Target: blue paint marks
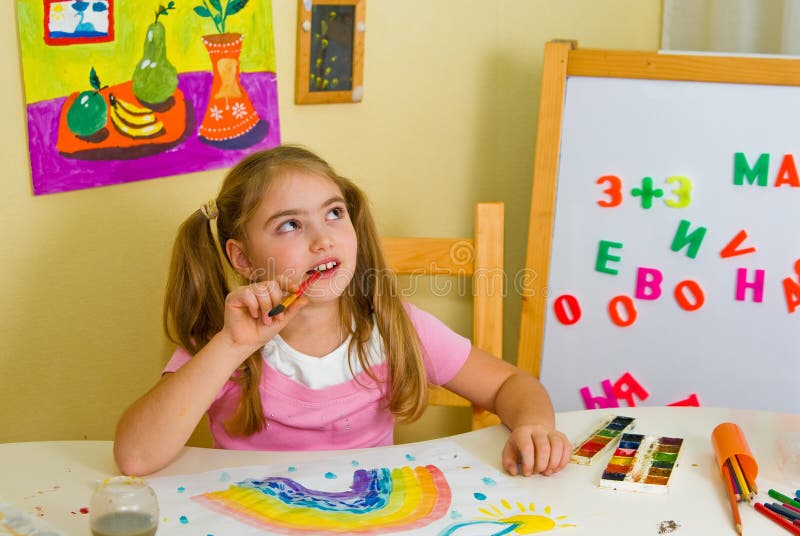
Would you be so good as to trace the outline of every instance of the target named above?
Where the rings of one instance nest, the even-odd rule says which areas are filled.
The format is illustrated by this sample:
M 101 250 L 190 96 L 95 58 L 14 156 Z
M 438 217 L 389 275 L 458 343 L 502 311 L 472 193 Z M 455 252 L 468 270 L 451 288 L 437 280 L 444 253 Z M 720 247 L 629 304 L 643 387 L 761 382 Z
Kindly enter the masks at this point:
M 489 477 L 483 477 L 482 480 L 483 483 L 488 486 L 494 486 L 498 483 L 496 481 Z
M 220 482 L 227 482 L 231 480 L 231 475 L 228 473 L 224 471 L 223 471 L 220 476 L 219 479 Z
M 358 467 L 360 464 L 357 460 L 353 460 L 351 463 L 352 466 L 354 467 Z
M 249 479 L 236 483 L 239 487 L 259 490 L 266 495 L 273 497 L 291 507 L 302 507 L 331 512 L 347 512 L 355 514 L 366 513 L 382 509 L 388 504 L 393 485 L 391 471 L 387 468 L 367 470 L 357 469 L 353 475 L 353 482 L 348 491 L 332 492 L 310 489 L 291 479 L 280 477 L 269 477 L 262 480 Z M 338 478 L 332 473 L 327 473 L 326 477 Z
M 408 461 L 415 461 L 416 459 L 415 457 L 410 454 L 406 454 L 405 457 Z
M 297 471 L 297 467 L 291 466 L 287 468 L 289 472 L 293 472 Z
M 328 472 L 324 475 L 326 479 L 336 479 L 337 477 L 337 475 L 331 472 Z
M 487 499 L 487 496 L 484 494 L 479 492 L 475 492 L 473 495 L 475 499 L 480 500 L 478 501 L 483 501 Z
M 454 520 L 463 518 L 462 514 L 457 511 L 453 510 L 450 514 L 450 518 Z
M 502 521 L 470 521 L 457 523 L 450 526 L 439 533 L 438 536 L 448 536 L 455 535 L 461 528 L 468 529 L 465 532 L 469 534 L 475 534 L 475 530 L 470 528 L 480 525 L 490 533 L 481 530 L 481 534 L 485 534 L 488 536 L 501 536 L 512 532 L 522 524 L 518 523 L 510 523 Z
M 184 516 L 180 516 L 179 520 L 181 524 L 185 524 L 184 525 L 189 523 L 187 516 L 183 515 Z
M 177 488 L 177 492 L 180 493 L 181 493 L 185 492 L 186 488 L 184 486 L 180 486 Z

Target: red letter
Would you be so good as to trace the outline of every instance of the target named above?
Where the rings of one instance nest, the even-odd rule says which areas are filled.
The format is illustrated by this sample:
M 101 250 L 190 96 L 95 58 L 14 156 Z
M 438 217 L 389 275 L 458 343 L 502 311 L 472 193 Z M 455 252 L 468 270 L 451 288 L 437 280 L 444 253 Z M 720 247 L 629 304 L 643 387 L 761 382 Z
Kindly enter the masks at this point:
M 702 289 L 699 284 L 692 280 L 684 280 L 677 284 L 674 290 L 674 296 L 680 307 L 687 311 L 693 311 L 702 307 L 705 299 Z M 686 289 L 693 295 L 695 304 L 692 304 L 685 295 L 684 289 Z
M 698 407 L 700 406 L 699 401 L 696 394 L 693 393 L 685 399 L 668 404 L 668 406 L 687 406 Z
M 617 399 L 621 400 L 623 399 L 627 401 L 629 407 L 635 407 L 634 395 L 642 401 L 646 400 L 650 395 L 628 371 L 614 384 L 614 393 Z
M 564 325 L 571 325 L 576 323 L 581 317 L 581 309 L 578 301 L 574 296 L 567 294 L 558 297 L 554 302 L 553 307 L 556 318 Z
M 748 235 L 745 230 L 741 230 L 723 249 L 720 253 L 721 258 L 728 258 L 734 256 L 746 254 L 755 252 L 757 248 L 753 247 L 742 249 L 736 249 L 747 239 Z
M 795 309 L 800 305 L 800 283 L 791 278 L 785 278 L 783 281 L 783 285 L 788 309 L 790 314 L 794 313 Z M 800 258 L 795 263 L 794 268 L 797 275 L 800 276 Z
M 800 181 L 793 157 L 791 154 L 786 154 L 777 173 L 776 179 L 774 185 L 776 188 L 786 183 L 792 187 L 800 187 Z

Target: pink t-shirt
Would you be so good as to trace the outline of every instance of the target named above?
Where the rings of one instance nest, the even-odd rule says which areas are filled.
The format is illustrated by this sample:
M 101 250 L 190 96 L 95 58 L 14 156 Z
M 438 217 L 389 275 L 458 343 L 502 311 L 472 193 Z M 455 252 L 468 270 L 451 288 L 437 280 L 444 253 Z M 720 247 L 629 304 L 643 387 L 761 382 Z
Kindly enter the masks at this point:
M 240 385 L 230 380 L 224 385 L 207 411 L 216 448 L 248 450 L 335 450 L 392 445 L 394 417 L 385 405 L 383 385 L 371 379 L 359 366 L 357 357 L 352 360 L 354 370 L 350 371 L 347 355 L 348 340 L 328 355 L 321 357 L 306 356 L 290 347 L 277 335 L 263 349 L 264 362 L 259 387 L 267 427 L 249 437 L 230 436 L 223 425 L 234 412 L 241 394 Z M 465 363 L 471 348 L 470 341 L 452 331 L 434 316 L 406 303 L 405 308 L 420 339 L 422 358 L 430 384 L 441 385 L 450 381 Z M 380 380 L 385 378 L 387 369 L 376 326 L 368 345 L 373 371 Z M 162 373 L 175 372 L 192 357 L 185 349 L 177 348 Z

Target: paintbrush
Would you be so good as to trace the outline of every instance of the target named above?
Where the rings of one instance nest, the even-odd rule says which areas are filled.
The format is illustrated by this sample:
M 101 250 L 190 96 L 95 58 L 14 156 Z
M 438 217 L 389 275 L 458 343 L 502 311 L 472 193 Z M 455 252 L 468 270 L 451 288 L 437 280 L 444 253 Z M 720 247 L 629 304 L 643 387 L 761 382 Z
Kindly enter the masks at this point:
M 271 309 L 268 313 L 268 317 L 272 317 L 283 312 L 298 298 L 306 291 L 308 287 L 316 281 L 321 275 L 321 271 L 314 271 L 307 279 L 302 282 L 296 292 L 288 295 L 280 304 Z

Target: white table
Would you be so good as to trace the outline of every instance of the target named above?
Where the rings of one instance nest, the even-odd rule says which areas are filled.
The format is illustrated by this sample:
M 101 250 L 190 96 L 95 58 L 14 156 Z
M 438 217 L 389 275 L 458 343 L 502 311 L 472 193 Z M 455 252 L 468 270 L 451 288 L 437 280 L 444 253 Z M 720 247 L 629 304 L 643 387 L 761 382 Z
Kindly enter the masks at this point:
M 792 493 L 800 487 L 800 468 L 781 467 L 777 454 L 779 441 L 792 437 L 800 437 L 800 415 L 708 408 L 653 407 L 569 412 L 557 414 L 558 427 L 577 443 L 608 415 L 620 414 L 637 417 L 636 432 L 651 435 L 676 436 L 685 438 L 683 450 L 666 496 L 604 490 L 596 486 L 607 457 L 592 466 L 569 465 L 560 473 L 551 477 L 520 478 L 521 485 L 530 487 L 537 497 L 546 497 L 548 502 L 581 521 L 577 529 L 568 529 L 571 534 L 614 534 L 657 535 L 662 522 L 675 520 L 681 527 L 673 533 L 677 536 L 735 534 L 730 509 L 715 462 L 710 437 L 711 431 L 717 424 L 730 421 L 740 425 L 759 464 L 760 501 L 770 501 L 765 492 L 771 488 Z M 20 510 L 39 516 L 44 521 L 68 534 L 89 535 L 88 518 L 80 509 L 87 507 L 96 481 L 118 473 L 112 458 L 112 443 L 105 441 L 59 441 L 0 444 L 0 497 Z M 175 462 L 155 475 L 175 475 L 241 466 L 319 459 L 330 456 L 331 452 L 249 452 L 194 448 L 185 448 Z M 508 433 L 504 427 L 497 426 L 449 438 L 480 460 L 500 470 L 500 452 Z M 747 535 L 789 534 L 747 505 L 739 504 L 744 529 Z

